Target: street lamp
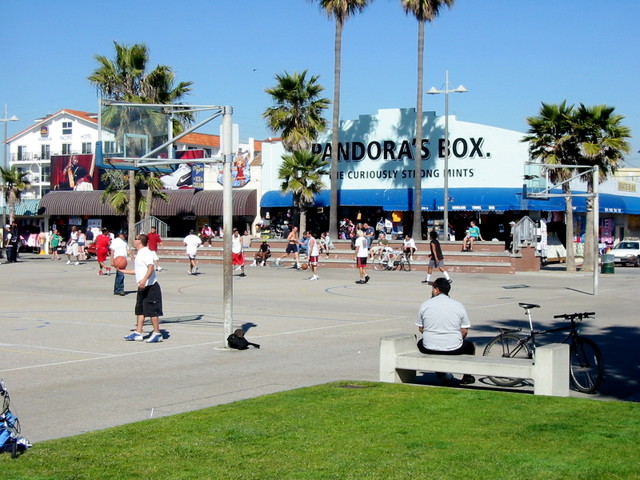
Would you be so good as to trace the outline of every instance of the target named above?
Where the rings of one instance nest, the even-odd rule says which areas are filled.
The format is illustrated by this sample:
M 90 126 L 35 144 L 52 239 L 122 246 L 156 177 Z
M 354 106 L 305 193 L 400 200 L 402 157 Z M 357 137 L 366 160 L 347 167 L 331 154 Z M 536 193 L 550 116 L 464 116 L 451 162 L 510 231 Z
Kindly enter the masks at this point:
M 5 111 L 4 118 L 0 118 L 0 122 L 4 122 L 4 134 L 3 149 L 2 168 L 6 169 L 8 164 L 7 135 L 7 126 L 8 122 L 13 121 L 19 121 L 18 117 L 14 115 L 11 117 L 7 117 L 7 108 L 5 104 Z M 1 188 L 1 193 L 0 204 L 2 208 L 2 221 L 1 226 L 3 229 L 6 222 L 5 208 L 4 199 L 4 181 L 2 181 Z
M 464 93 L 469 91 L 461 85 L 451 91 L 449 88 L 449 84 L 448 71 L 445 72 L 445 85 L 444 90 L 438 90 L 434 87 L 431 87 L 426 93 L 431 95 L 440 94 L 445 94 L 445 130 L 444 135 L 445 139 L 444 144 L 445 151 L 444 162 L 444 212 L 443 227 L 445 234 L 445 240 L 449 240 L 449 225 L 448 221 L 449 201 L 448 171 L 449 147 L 449 141 L 448 122 L 449 118 L 448 109 L 448 99 L 449 93 Z

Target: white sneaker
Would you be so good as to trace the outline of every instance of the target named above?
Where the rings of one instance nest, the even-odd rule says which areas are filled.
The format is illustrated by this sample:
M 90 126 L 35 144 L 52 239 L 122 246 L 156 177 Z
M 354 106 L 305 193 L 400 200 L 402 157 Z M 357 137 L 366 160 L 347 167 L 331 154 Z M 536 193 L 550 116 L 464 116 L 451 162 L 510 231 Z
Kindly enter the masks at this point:
M 194 269 L 193 273 L 196 274 L 197 274 L 198 270 L 198 266 L 195 266 Z
M 71 261 L 69 260 L 65 263 L 68 265 L 72 264 L 71 263 Z
M 159 266 L 158 266 L 156 270 L 158 271 L 158 272 L 163 270 L 163 267 Z
M 175 190 L 185 186 L 190 186 L 192 182 L 192 170 L 190 166 L 186 164 L 180 164 L 176 170 L 170 174 L 161 176 L 160 178 L 163 183 L 165 188 L 169 190 Z
M 319 278 L 319 277 L 315 275 L 311 277 L 310 276 L 309 280 L 312 281 L 318 280 Z
M 79 265 L 79 263 L 77 260 L 74 265 Z

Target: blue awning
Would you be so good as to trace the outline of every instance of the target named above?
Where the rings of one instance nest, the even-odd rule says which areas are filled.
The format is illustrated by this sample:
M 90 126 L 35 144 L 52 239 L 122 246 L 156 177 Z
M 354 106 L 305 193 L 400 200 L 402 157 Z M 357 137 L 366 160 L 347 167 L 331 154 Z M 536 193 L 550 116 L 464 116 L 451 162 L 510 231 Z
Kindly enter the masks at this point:
M 552 197 L 546 200 L 538 199 L 523 199 L 522 189 L 516 188 L 449 188 L 449 210 L 453 212 L 458 211 L 517 211 L 521 210 L 542 211 L 565 211 L 565 201 L 563 197 Z M 413 189 L 364 189 L 360 190 L 342 190 L 338 191 L 339 205 L 346 206 L 379 207 L 386 211 L 412 211 L 414 207 Z M 600 194 L 600 211 L 604 213 L 617 213 L 640 214 L 640 197 L 636 197 L 606 194 Z M 440 188 L 422 189 L 422 210 L 428 212 L 442 211 L 444 207 L 444 189 Z M 261 201 L 261 208 L 288 208 L 293 206 L 293 197 L 291 193 L 286 194 L 276 191 L 271 191 L 264 194 Z M 326 207 L 330 205 L 330 190 L 325 190 L 316 196 L 313 207 Z M 586 208 L 586 197 L 573 197 L 573 203 L 575 211 L 584 212 Z

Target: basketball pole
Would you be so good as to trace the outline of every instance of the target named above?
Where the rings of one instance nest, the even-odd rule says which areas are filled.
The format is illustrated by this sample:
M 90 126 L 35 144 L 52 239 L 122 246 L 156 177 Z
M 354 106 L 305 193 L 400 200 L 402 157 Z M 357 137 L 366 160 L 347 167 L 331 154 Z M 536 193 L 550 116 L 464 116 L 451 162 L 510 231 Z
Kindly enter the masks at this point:
M 232 150 L 232 116 L 233 110 L 231 106 L 223 106 L 222 134 L 223 172 L 223 298 L 224 320 L 223 344 L 224 348 L 228 348 L 227 339 L 233 332 L 233 288 L 232 265 L 232 249 L 231 244 L 233 225 L 232 180 L 231 167 L 233 159 Z

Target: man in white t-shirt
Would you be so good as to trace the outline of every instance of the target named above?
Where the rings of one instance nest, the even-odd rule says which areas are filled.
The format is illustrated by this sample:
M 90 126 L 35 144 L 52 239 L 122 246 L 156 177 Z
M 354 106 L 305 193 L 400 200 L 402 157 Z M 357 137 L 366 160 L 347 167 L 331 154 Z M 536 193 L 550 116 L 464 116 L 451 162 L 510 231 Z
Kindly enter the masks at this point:
M 354 283 L 361 284 L 366 284 L 370 279 L 366 271 L 366 267 L 368 255 L 368 241 L 363 231 L 359 229 L 356 234 L 357 235 L 355 243 L 355 255 L 356 265 L 359 271 L 360 279 Z
M 137 286 L 137 296 L 135 308 L 135 313 L 137 322 L 135 331 L 125 336 L 124 339 L 128 341 L 142 341 L 144 320 L 148 316 L 152 321 L 153 331 L 147 339 L 147 343 L 155 343 L 162 342 L 163 336 L 159 327 L 159 317 L 163 315 L 162 300 L 161 290 L 156 277 L 154 254 L 148 247 L 148 238 L 146 234 L 141 234 L 136 237 L 134 244 L 137 250 L 137 254 L 134 261 L 134 270 L 117 270 L 122 273 L 135 275 Z
M 189 265 L 188 274 L 193 275 L 197 274 L 198 268 L 196 264 L 196 259 L 197 251 L 198 247 L 202 244 L 202 240 L 196 235 L 194 230 L 192 228 L 189 233 L 184 239 L 183 242 L 186 246 L 186 253 L 190 263 Z
M 419 350 L 426 354 L 449 355 L 475 355 L 475 345 L 466 339 L 470 326 L 470 322 L 465 307 L 459 302 L 448 297 L 452 285 L 447 279 L 440 277 L 432 283 L 432 297 L 421 304 L 417 318 L 416 323 L 422 336 L 417 345 Z M 473 383 L 476 379 L 470 375 L 464 375 L 460 383 L 464 384 Z M 441 381 L 446 384 L 452 379 L 451 374 L 439 374 Z

